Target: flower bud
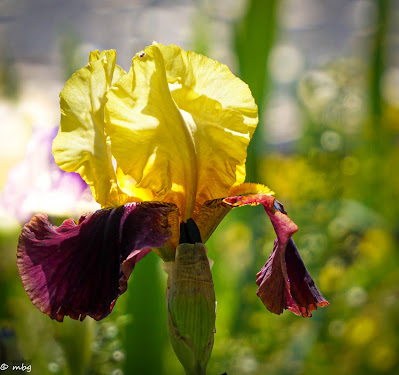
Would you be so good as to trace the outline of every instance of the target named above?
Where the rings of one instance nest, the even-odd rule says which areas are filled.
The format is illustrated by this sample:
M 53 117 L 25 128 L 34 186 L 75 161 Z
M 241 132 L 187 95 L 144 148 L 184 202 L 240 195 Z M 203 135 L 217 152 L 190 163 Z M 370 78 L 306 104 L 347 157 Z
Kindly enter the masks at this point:
M 215 307 L 215 297 L 214 288 L 209 261 L 206 255 L 207 250 L 204 244 L 198 242 L 194 244 L 181 243 L 177 248 L 175 262 L 165 263 L 163 268 L 168 274 L 167 305 L 168 309 L 168 326 L 170 339 L 174 350 L 188 375 L 205 374 L 207 364 L 213 347 L 214 339 L 216 314 Z

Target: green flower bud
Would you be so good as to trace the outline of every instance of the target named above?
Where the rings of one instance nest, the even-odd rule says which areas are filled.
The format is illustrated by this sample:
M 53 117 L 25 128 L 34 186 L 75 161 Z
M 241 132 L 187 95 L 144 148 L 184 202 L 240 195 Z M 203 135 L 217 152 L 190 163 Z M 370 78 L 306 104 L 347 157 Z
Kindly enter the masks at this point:
M 175 262 L 165 263 L 163 268 L 168 274 L 167 305 L 168 309 L 168 326 L 170 339 L 175 353 L 185 369 L 187 375 L 193 375 L 206 374 L 206 367 L 212 351 L 214 340 L 216 312 L 215 307 L 215 297 L 214 288 L 209 261 L 206 255 L 207 250 L 204 244 L 198 242 L 194 244 L 183 243 L 179 245 L 176 250 Z

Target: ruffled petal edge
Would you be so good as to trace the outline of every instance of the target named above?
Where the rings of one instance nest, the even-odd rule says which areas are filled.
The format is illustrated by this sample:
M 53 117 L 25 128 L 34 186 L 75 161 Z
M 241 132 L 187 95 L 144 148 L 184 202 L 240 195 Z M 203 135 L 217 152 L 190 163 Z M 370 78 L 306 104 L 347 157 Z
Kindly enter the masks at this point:
M 105 318 L 112 310 L 117 298 L 127 290 L 127 281 L 136 263 L 146 255 L 151 249 L 163 246 L 172 235 L 168 219 L 169 214 L 177 208 L 173 205 L 159 202 L 142 202 L 129 204 L 111 209 L 104 209 L 82 216 L 77 224 L 73 219 L 66 220 L 58 227 L 51 224 L 47 216 L 43 214 L 36 215 L 24 227 L 20 236 L 17 251 L 17 266 L 25 290 L 34 305 L 41 311 L 57 321 L 62 321 L 65 316 L 82 320 L 88 315 L 97 320 Z

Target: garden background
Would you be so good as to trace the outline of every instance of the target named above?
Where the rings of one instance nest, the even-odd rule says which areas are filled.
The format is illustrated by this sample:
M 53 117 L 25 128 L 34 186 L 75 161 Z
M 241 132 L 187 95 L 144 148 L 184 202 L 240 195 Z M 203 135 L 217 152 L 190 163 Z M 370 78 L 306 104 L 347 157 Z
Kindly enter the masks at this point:
M 294 237 L 303 258 L 316 283 L 330 305 L 315 312 L 311 319 L 299 318 L 287 311 L 279 317 L 267 311 L 256 294 L 255 276 L 273 249 L 274 232 L 262 208 L 242 208 L 229 213 L 208 244 L 209 255 L 215 262 L 212 270 L 218 306 L 214 351 L 208 366 L 208 374 L 246 375 L 339 374 L 399 374 L 399 224 L 399 2 L 386 0 L 247 0 L 176 0 L 95 0 L 56 1 L 52 0 L 0 0 L 0 186 L 2 190 L 0 216 L 0 364 L 21 361 L 31 365 L 32 374 L 114 375 L 133 374 L 182 375 L 184 371 L 172 351 L 167 334 L 165 294 L 166 278 L 155 255 L 151 254 L 139 263 L 130 279 L 128 292 L 120 298 L 113 313 L 102 322 L 65 320 L 62 324 L 53 321 L 33 307 L 24 291 L 16 270 L 16 244 L 22 226 L 34 212 L 48 212 L 57 223 L 73 214 L 75 220 L 93 204 L 87 196 L 77 199 L 72 187 L 54 188 L 54 169 L 49 168 L 48 144 L 28 143 L 33 134 L 59 125 L 58 93 L 71 74 L 86 63 L 90 50 L 115 48 L 118 54 L 118 62 L 126 71 L 134 54 L 155 40 L 165 44 L 174 43 L 227 64 L 233 72 L 249 84 L 259 108 L 260 122 L 248 151 L 247 180 L 269 185 L 300 229 Z

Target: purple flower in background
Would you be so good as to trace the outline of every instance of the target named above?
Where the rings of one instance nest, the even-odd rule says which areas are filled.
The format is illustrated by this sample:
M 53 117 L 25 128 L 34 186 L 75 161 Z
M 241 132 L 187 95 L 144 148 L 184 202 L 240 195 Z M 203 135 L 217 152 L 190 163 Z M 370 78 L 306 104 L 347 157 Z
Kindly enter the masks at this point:
M 68 173 L 60 169 L 55 162 L 52 153 L 52 142 L 58 131 L 58 127 L 53 128 L 43 127 L 34 127 L 31 138 L 27 146 L 27 150 L 23 161 L 10 170 L 6 184 L 0 198 L 0 204 L 5 212 L 22 222 L 29 220 L 33 213 L 38 211 L 45 212 L 51 216 L 65 216 L 78 215 L 100 207 L 94 200 L 88 186 L 77 173 Z

